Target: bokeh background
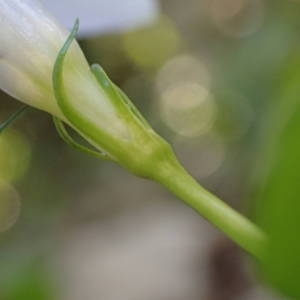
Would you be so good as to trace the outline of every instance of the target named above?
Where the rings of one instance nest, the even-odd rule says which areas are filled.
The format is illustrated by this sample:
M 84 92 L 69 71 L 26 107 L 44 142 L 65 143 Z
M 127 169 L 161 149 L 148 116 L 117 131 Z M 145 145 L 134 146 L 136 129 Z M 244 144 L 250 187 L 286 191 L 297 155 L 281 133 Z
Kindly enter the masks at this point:
M 170 142 L 186 168 L 206 187 L 241 212 L 260 223 L 272 224 L 263 215 L 269 207 L 259 195 L 265 183 L 269 187 L 265 199 L 275 195 L 286 196 L 286 189 L 276 190 L 281 182 L 290 182 L 288 175 L 294 176 L 294 186 L 298 184 L 294 161 L 275 172 L 282 176 L 268 181 L 272 173 L 272 162 L 281 152 L 282 158 L 295 156 L 299 147 L 294 138 L 300 129 L 299 121 L 292 123 L 295 135 L 287 136 L 284 151 L 277 133 L 285 134 L 285 126 L 299 109 L 300 55 L 300 1 L 250 0 L 139 0 L 122 0 L 42 1 L 70 29 L 76 16 L 81 18 L 80 42 L 89 62 L 99 62 L 111 77 L 129 96 L 158 132 Z M 266 283 L 257 263 L 239 249 L 221 233 L 157 184 L 133 176 L 114 164 L 97 160 L 68 147 L 58 136 L 49 115 L 31 108 L 9 129 L 0 135 L 0 300 L 153 300 L 267 300 L 286 299 Z M 0 97 L 0 117 L 3 121 L 22 104 L 1 92 Z M 286 183 L 290 199 L 294 199 L 293 188 Z M 277 211 L 269 220 L 281 215 Z

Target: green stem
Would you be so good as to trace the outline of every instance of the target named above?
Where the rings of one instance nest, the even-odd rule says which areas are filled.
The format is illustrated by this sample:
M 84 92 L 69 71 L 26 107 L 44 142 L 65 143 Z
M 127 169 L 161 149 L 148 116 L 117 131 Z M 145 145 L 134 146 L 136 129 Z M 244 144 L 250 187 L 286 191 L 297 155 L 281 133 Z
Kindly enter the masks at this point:
M 27 105 L 24 105 L 8 118 L 7 120 L 0 124 L 0 133 L 10 126 L 14 121 L 18 119 L 18 117 L 20 117 L 28 107 Z
M 206 190 L 188 174 L 184 168 L 176 161 L 172 160 L 162 164 L 160 164 L 159 169 L 154 172 L 153 178 L 167 188 L 218 228 L 230 237 L 234 241 L 245 250 L 259 259 L 263 259 L 266 251 L 267 243 L 267 239 L 264 233 L 256 225 L 233 209 L 214 195 Z

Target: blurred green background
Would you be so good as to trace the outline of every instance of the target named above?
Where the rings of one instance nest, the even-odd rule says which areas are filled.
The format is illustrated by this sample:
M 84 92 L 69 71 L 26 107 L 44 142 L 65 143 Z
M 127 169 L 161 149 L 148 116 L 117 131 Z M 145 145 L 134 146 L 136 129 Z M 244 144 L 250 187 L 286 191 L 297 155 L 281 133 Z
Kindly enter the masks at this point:
M 133 176 L 112 163 L 102 162 L 78 152 L 64 144 L 55 131 L 50 115 L 31 109 L 0 137 L 0 300 L 100 300 L 184 300 L 286 299 L 284 295 L 300 296 L 298 284 L 300 277 L 300 243 L 297 236 L 300 223 L 299 183 L 300 123 L 300 0 L 286 0 L 162 0 L 157 3 L 159 12 L 152 23 L 137 28 L 91 35 L 80 39 L 81 46 L 90 63 L 99 62 L 110 76 L 129 96 L 158 132 L 170 141 L 183 164 L 206 187 L 231 205 L 263 226 L 271 237 L 271 253 L 262 266 L 258 266 L 221 233 L 158 185 Z M 19 107 L 20 103 L 1 92 L 0 116 L 3 121 Z

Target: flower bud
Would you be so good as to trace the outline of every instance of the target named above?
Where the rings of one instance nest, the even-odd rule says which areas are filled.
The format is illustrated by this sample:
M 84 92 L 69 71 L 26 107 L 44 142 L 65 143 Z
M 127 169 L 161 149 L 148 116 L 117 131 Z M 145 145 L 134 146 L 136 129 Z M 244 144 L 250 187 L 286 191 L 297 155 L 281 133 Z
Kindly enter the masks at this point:
M 62 121 L 68 124 L 111 159 L 118 162 L 132 171 L 141 175 L 148 176 L 146 169 L 151 167 L 153 163 L 153 156 L 160 156 L 165 152 L 171 152 L 167 144 L 155 133 L 122 91 L 112 83 L 100 66 L 89 66 L 80 48 L 74 39 L 78 29 L 78 22 L 69 37 L 67 31 L 35 0 L 1 0 L 0 5 L 0 88 L 16 98 L 30 105 L 48 112 Z

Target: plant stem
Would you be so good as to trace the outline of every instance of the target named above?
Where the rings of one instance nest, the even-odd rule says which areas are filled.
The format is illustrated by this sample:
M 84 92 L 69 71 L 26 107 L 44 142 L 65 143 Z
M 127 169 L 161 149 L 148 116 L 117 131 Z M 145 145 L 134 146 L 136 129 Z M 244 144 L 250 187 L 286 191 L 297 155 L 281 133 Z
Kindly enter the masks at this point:
M 180 198 L 218 228 L 230 237 L 234 241 L 245 250 L 259 259 L 263 259 L 267 245 L 267 239 L 263 231 L 248 219 L 240 214 L 214 195 L 206 190 L 187 173 L 187 172 L 176 160 L 172 159 L 160 164 L 153 177 L 153 179 L 157 181 L 169 189 L 174 194 Z
M 21 116 L 26 109 L 28 109 L 28 106 L 26 105 L 24 105 L 13 114 L 5 121 L 2 123 L 0 123 L 0 134 L 3 131 L 13 123 L 17 118 Z

